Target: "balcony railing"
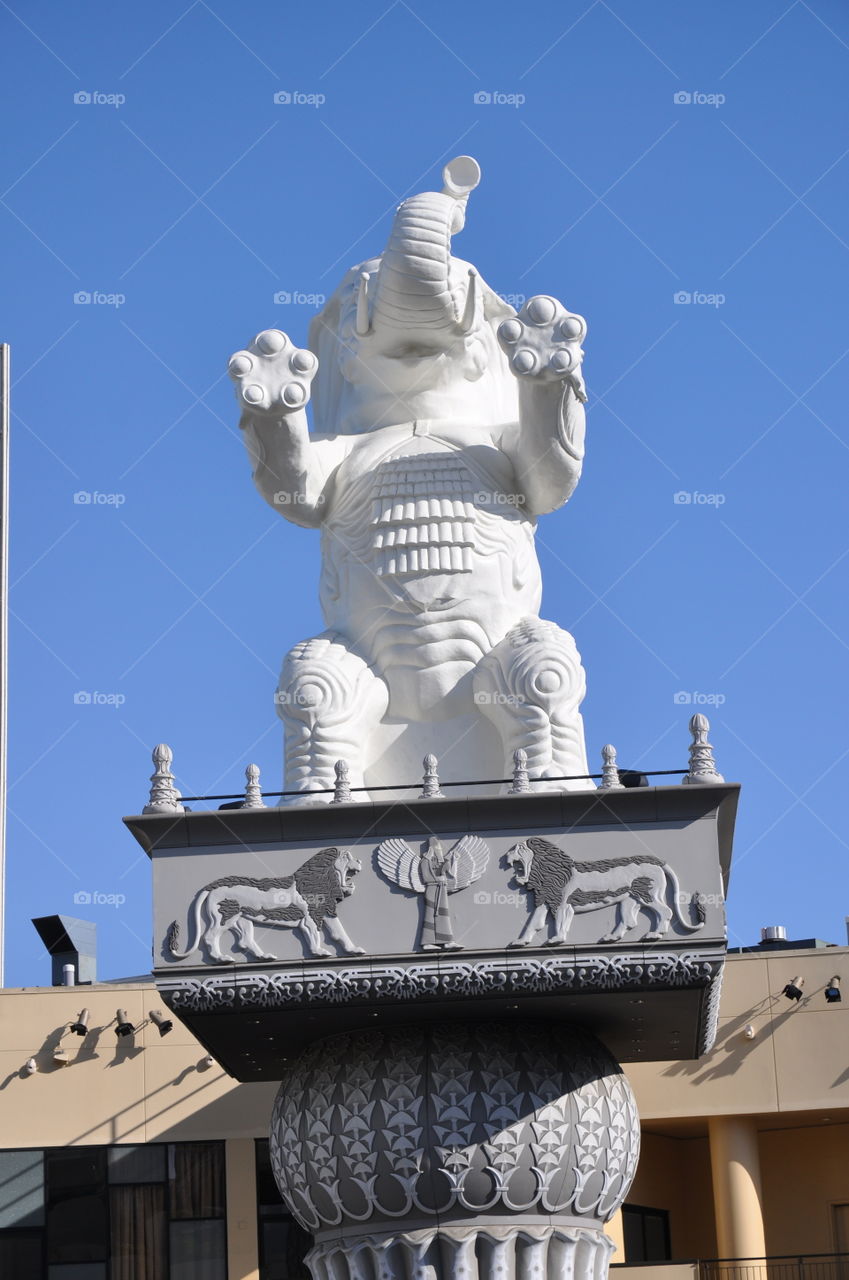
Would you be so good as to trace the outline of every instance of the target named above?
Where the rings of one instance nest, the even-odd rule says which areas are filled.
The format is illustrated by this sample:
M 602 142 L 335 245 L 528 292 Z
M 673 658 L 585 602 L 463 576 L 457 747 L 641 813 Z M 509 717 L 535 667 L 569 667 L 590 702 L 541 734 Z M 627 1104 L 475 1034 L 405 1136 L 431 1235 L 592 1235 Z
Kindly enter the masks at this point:
M 637 1268 L 648 1267 L 667 1269 L 670 1280 L 739 1280 L 849 1280 L 849 1253 L 833 1254 L 778 1255 L 756 1258 L 682 1259 L 673 1261 L 633 1262 L 614 1263 L 610 1271 L 631 1267 Z

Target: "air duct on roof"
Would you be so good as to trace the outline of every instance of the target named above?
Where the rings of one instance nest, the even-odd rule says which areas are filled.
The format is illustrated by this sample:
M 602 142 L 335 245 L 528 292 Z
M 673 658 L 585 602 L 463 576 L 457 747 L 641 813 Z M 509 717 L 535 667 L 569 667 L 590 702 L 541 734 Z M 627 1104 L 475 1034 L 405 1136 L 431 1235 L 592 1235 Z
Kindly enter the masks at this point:
M 90 984 L 96 981 L 96 924 L 63 915 L 54 915 L 31 920 L 51 957 L 52 963 L 52 986 L 69 985 L 64 972 L 66 966 L 73 966 L 74 985 Z

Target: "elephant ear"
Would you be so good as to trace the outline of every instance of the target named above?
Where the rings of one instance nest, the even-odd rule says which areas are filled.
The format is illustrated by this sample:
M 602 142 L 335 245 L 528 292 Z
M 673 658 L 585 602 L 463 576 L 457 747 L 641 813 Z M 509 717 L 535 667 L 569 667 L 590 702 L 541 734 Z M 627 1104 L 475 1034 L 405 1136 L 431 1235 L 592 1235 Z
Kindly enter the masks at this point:
M 357 342 L 355 331 L 356 301 L 361 273 L 376 274 L 381 259 L 377 258 L 362 263 L 348 271 L 334 293 L 327 301 L 322 310 L 310 323 L 307 346 L 319 359 L 319 369 L 312 388 L 313 419 L 315 431 L 335 433 L 339 421 L 341 404 L 346 380 L 343 368 L 356 360 Z

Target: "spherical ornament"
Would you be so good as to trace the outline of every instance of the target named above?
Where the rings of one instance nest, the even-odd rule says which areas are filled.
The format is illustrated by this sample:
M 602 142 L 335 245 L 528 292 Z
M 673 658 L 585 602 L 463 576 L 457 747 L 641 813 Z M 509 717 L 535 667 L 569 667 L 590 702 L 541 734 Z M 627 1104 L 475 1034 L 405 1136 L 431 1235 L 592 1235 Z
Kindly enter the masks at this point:
M 574 357 L 572 352 L 567 349 L 558 349 L 551 355 L 549 363 L 552 370 L 559 374 L 567 373 L 572 367 L 574 363 Z
M 558 310 L 558 305 L 554 299 L 544 294 L 533 298 L 527 303 L 527 316 L 534 324 L 541 325 L 552 323 Z
M 293 355 L 290 361 L 290 367 L 295 371 L 301 373 L 306 373 L 312 370 L 316 363 L 316 358 L 313 353 L 307 350 L 298 350 Z
M 266 354 L 274 354 L 285 348 L 287 341 L 286 336 L 280 331 L 275 329 L 271 329 L 262 332 L 257 336 L 255 341 L 258 348 Z
M 568 341 L 582 338 L 586 327 L 581 317 L 574 315 L 570 315 L 563 319 L 560 325 L 560 332 L 562 339 Z
M 264 400 L 264 391 L 262 387 L 256 384 L 252 384 L 244 388 L 242 395 L 245 401 L 252 405 L 259 404 Z
M 233 357 L 229 364 L 229 369 L 232 374 L 236 376 L 243 376 L 251 370 L 253 366 L 253 362 L 250 356 L 246 354 L 240 354 Z
M 281 391 L 281 398 L 284 404 L 288 407 L 296 407 L 304 403 L 306 396 L 305 389 L 301 383 L 292 382 L 285 385 Z
M 639 1144 L 639 1122 L 629 1084 L 607 1049 L 591 1034 L 558 1022 L 456 1023 L 361 1031 L 317 1041 L 287 1071 L 276 1100 L 270 1130 L 271 1159 L 282 1196 L 298 1220 L 310 1231 L 368 1223 L 367 1230 L 380 1231 L 406 1218 L 461 1223 L 472 1218 L 559 1214 L 596 1231 L 615 1211 L 627 1193 L 635 1171 Z
M 537 362 L 537 358 L 534 352 L 527 348 L 523 348 L 515 353 L 512 360 L 513 367 L 517 372 L 522 374 L 531 372 L 536 366 Z
M 502 322 L 498 329 L 498 336 L 505 343 L 512 344 L 519 340 L 522 335 L 524 328 L 520 321 L 516 319 L 509 319 Z

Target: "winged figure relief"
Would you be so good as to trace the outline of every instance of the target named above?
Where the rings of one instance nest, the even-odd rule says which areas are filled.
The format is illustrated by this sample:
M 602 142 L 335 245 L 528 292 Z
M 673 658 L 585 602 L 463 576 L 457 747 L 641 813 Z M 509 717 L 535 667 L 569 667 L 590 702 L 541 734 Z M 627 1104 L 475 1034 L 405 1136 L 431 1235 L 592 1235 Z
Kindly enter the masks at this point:
M 447 853 L 438 837 L 429 838 L 420 852 L 416 852 L 403 838 L 391 838 L 382 842 L 377 851 L 378 866 L 386 879 L 403 889 L 422 896 L 424 905 L 418 948 L 424 950 L 460 950 L 462 945 L 455 941 L 450 909 L 449 895 L 467 888 L 484 874 L 491 853 L 486 843 L 478 836 L 468 835 L 460 839 Z

